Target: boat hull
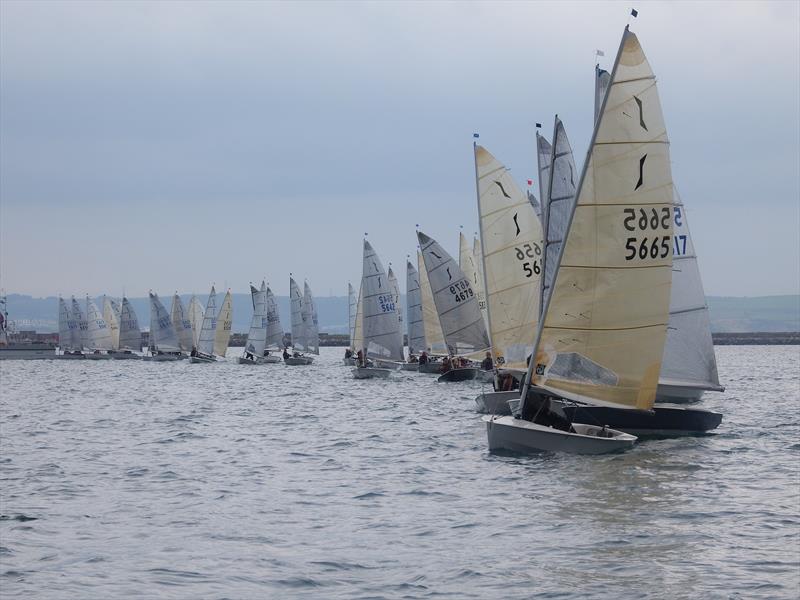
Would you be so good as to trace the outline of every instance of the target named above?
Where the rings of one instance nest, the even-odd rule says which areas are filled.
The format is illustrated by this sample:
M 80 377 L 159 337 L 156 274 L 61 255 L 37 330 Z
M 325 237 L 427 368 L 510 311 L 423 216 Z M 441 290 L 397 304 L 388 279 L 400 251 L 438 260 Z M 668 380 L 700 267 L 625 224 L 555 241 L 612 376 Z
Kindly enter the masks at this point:
M 487 416 L 482 418 L 486 422 L 489 451 L 506 451 L 518 453 L 559 452 L 593 455 L 624 451 L 632 447 L 637 440 L 635 436 L 615 430 L 579 423 L 573 423 L 574 432 L 569 432 L 506 416 L 497 417 Z
M 111 358 L 115 360 L 141 360 L 143 356 L 130 352 L 115 351 L 111 353 Z
M 84 355 L 85 359 L 90 360 L 109 360 L 113 358 L 111 354 L 103 353 L 88 353 Z
M 313 363 L 313 358 L 304 356 L 302 357 L 291 357 L 284 359 L 284 364 L 291 366 L 298 366 L 309 365 Z
M 431 374 L 441 374 L 441 370 L 442 366 L 441 363 L 433 362 L 434 363 L 430 362 L 418 365 L 418 372 L 422 373 Z
M 401 366 L 401 370 L 406 371 L 418 371 L 419 364 L 417 363 L 402 363 Z
M 520 397 L 520 390 L 515 390 L 511 391 L 500 391 L 486 392 L 478 395 L 475 400 L 479 413 L 499 415 L 511 415 L 511 410 L 508 403 L 509 400 L 518 400 Z
M 238 357 L 238 363 L 241 364 L 253 365 L 274 364 L 281 363 L 282 359 L 278 356 L 274 356 L 270 355 L 265 357 L 259 357 L 252 359 L 244 357 Z
M 44 344 L 31 344 L 13 343 L 6 346 L 0 346 L 0 360 L 24 360 L 49 359 L 60 358 L 56 355 L 55 346 Z
M 197 354 L 189 357 L 190 364 L 212 363 L 217 361 L 216 357 L 208 355 L 201 354 Z
M 390 369 L 370 367 L 355 367 L 352 372 L 355 379 L 388 379 L 392 371 Z
M 465 368 L 460 368 L 452 369 L 441 375 L 437 380 L 439 383 L 469 381 L 475 379 L 478 374 L 479 369 L 471 367 L 467 367 Z
M 59 360 L 81 360 L 85 359 L 85 355 L 81 354 L 58 354 L 53 357 Z
M 582 422 L 599 423 L 638 436 L 653 436 L 657 437 L 695 435 L 703 434 L 718 428 L 724 415 L 712 411 L 679 407 L 654 407 L 652 411 L 642 411 L 593 406 L 575 406 L 554 402 L 554 408 L 561 410 L 568 419 Z
M 344 366 L 355 366 L 355 358 L 351 357 L 347 357 L 349 358 L 343 358 L 343 362 Z

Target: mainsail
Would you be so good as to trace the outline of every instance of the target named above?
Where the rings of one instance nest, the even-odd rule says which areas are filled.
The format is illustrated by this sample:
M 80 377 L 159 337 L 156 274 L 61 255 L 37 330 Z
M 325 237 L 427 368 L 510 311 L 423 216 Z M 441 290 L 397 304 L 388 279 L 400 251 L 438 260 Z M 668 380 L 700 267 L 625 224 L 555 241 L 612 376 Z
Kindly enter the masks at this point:
M 302 317 L 304 321 L 306 334 L 305 340 L 305 350 L 319 355 L 319 335 L 318 316 L 315 304 L 311 290 L 307 282 L 304 282 L 303 312 Z
M 258 357 L 262 356 L 266 347 L 266 340 L 268 321 L 267 317 L 266 286 L 263 281 L 260 290 L 250 285 L 251 296 L 254 308 L 252 319 L 245 346 L 246 351 Z
M 188 312 L 192 330 L 193 345 L 197 347 L 199 340 L 200 332 L 202 328 L 204 310 L 201 302 L 197 299 L 195 295 L 192 295 L 189 305 Z
M 407 312 L 408 334 L 408 349 L 409 355 L 417 354 L 426 349 L 425 333 L 421 301 L 421 297 L 418 273 L 410 261 L 407 261 Z
M 78 326 L 78 334 L 74 339 L 74 350 L 79 350 L 83 348 L 88 348 L 88 325 L 83 313 L 77 300 L 73 297 L 71 298 L 72 308 L 72 319 Z
M 119 330 L 120 308 L 116 301 L 104 295 L 103 300 L 103 318 L 108 326 L 111 334 L 112 344 L 112 349 L 119 349 L 119 340 L 120 334 Z
M 305 324 L 303 320 L 303 297 L 298 286 L 292 277 L 290 277 L 290 297 L 291 321 L 292 347 L 298 350 L 304 350 L 306 346 L 306 331 Z
M 356 352 L 360 349 L 364 349 L 363 324 L 363 281 L 360 286 L 356 310 L 354 327 L 351 346 L 353 351 Z
M 367 356 L 400 361 L 404 360 L 402 340 L 394 293 L 389 284 L 387 275 L 378 256 L 368 241 L 364 239 L 363 248 L 362 287 L 363 301 L 363 342 Z
M 610 80 L 610 74 L 605 70 L 596 65 L 595 68 L 595 90 L 594 113 L 595 122 L 598 119 L 602 105 Z
M 78 351 L 82 349 L 79 320 L 75 319 L 66 302 L 59 296 L 59 346 L 62 351 Z
M 548 140 L 542 136 L 536 131 L 537 156 L 539 179 L 539 185 L 541 204 L 541 208 L 539 213 L 540 217 L 543 213 L 544 207 L 547 203 L 547 196 L 549 188 L 550 171 L 552 156 L 552 147 Z
M 387 274 L 390 288 L 394 297 L 394 302 L 399 325 L 398 330 L 399 344 L 402 349 L 404 346 L 404 342 L 403 337 L 404 333 L 402 309 L 400 298 L 400 290 L 398 281 L 390 265 Z
M 266 348 L 271 349 L 281 349 L 286 346 L 285 339 L 285 335 L 281 325 L 278 307 L 274 294 L 268 286 L 266 292 L 267 320 L 266 343 Z
M 217 324 L 215 332 L 214 345 L 214 354 L 224 358 L 228 347 L 232 330 L 232 301 L 230 289 L 228 290 L 225 296 L 217 318 Z
M 477 298 L 479 307 L 487 333 L 489 331 L 488 322 L 488 317 L 486 313 L 486 307 L 482 268 L 479 269 L 480 255 L 474 255 L 475 242 L 470 246 L 465 236 L 461 232 L 459 235 L 459 266 L 469 281 Z
M 156 294 L 149 292 L 150 304 L 150 340 L 149 347 L 153 349 L 168 352 L 178 352 L 180 349 L 180 344 L 169 314 Z
M 357 307 L 357 298 L 353 286 L 348 282 L 348 307 L 349 327 L 348 331 L 349 335 L 350 348 L 353 349 L 354 332 Z
M 113 350 L 113 342 L 110 330 L 101 312 L 93 301 L 87 297 L 86 299 L 87 309 L 87 329 L 88 347 L 93 350 Z
M 535 383 L 568 397 L 616 407 L 650 409 L 654 403 L 666 334 L 672 273 L 673 195 L 668 141 L 654 76 L 636 36 L 626 27 L 580 181 L 574 210 L 539 333 L 535 366 Z
M 198 352 L 209 356 L 213 355 L 214 351 L 215 334 L 217 323 L 216 296 L 215 287 L 212 285 L 211 291 L 205 309 L 202 323 L 197 345 Z
M 417 234 L 437 313 L 449 354 L 463 356 L 471 355 L 475 357 L 489 349 L 490 344 L 483 318 L 478 305 L 478 299 L 469 280 L 453 258 L 434 240 L 418 230 Z
M 427 343 L 427 347 L 422 349 L 435 354 L 447 354 L 447 348 L 444 341 L 444 336 L 439 318 L 434 301 L 433 295 L 422 255 L 419 251 L 417 257 L 422 312 L 423 318 L 425 337 Z
M 479 237 L 475 237 L 473 243 L 473 253 L 477 270 L 477 277 L 480 287 L 476 292 L 478 296 L 479 306 L 483 315 L 486 328 L 490 335 L 491 342 L 491 334 L 489 324 L 488 304 L 486 300 L 485 280 L 484 273 L 482 244 Z M 535 211 L 537 211 L 537 207 L 532 205 Z M 529 194 L 529 201 L 531 197 Z
M 544 204 L 543 223 L 545 237 L 544 276 L 542 280 L 542 308 L 555 276 L 562 243 L 566 234 L 570 218 L 574 210 L 578 173 L 571 148 L 563 124 L 557 115 L 555 119 L 550 170 L 551 174 Z
M 126 297 L 123 297 L 120 315 L 119 349 L 141 352 L 142 348 L 142 336 L 137 317 L 132 306 Z
M 191 321 L 185 311 L 179 295 L 176 292 L 172 299 L 171 314 L 171 319 L 178 338 L 181 350 L 186 352 L 190 352 L 194 346 L 193 334 Z
M 475 145 L 475 154 L 478 188 L 478 204 L 482 241 L 482 260 L 488 295 L 490 334 L 494 361 L 508 368 L 523 370 L 527 369 L 527 359 L 533 352 L 540 311 L 540 280 L 542 276 L 542 226 L 534 210 L 505 167 L 483 147 Z

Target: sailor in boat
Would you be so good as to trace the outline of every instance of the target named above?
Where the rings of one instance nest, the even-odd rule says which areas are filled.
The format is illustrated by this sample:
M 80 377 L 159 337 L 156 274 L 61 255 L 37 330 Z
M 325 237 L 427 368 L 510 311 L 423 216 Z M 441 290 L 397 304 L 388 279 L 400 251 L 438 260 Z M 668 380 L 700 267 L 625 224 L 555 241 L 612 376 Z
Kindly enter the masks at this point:
M 263 356 L 266 357 L 270 356 L 270 352 L 267 348 L 266 350 L 265 348 Z
M 428 364 L 429 360 L 428 356 L 426 352 L 426 351 L 422 351 L 418 361 L 420 365 Z
M 493 370 L 494 366 L 493 360 L 490 352 L 486 352 L 486 356 L 481 363 L 481 370 L 488 371 Z
M 254 360 L 255 358 L 254 354 L 253 353 L 254 348 L 252 344 L 249 344 L 245 351 L 245 358 L 248 360 Z
M 290 358 L 290 354 L 288 352 L 288 348 L 284 348 L 283 355 L 283 359 L 285 360 L 289 358 Z
M 352 350 L 350 348 L 346 348 L 344 358 L 347 359 L 352 358 L 353 354 Z
M 409 353 L 408 363 L 417 363 L 419 362 L 417 357 L 412 352 L 410 355 Z
M 451 360 L 449 356 L 445 356 L 442 361 L 441 372 L 441 373 L 445 373 L 449 372 L 453 368 Z

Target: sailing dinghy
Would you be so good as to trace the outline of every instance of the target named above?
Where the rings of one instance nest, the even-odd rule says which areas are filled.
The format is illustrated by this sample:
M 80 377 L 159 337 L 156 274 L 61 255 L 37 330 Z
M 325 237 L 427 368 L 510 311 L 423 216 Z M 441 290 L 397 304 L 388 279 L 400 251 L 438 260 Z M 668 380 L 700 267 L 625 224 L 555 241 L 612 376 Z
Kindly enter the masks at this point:
M 447 348 L 445 344 L 441 325 L 434 301 L 430 283 L 422 254 L 417 252 L 417 269 L 419 277 L 420 299 L 425 337 L 427 345 L 421 349 L 425 352 L 425 359 L 420 357 L 418 372 L 432 374 L 440 374 L 442 369 L 441 358 L 447 354 Z
M 133 308 L 127 298 L 123 296 L 120 312 L 119 325 L 119 346 L 118 350 L 114 355 L 114 359 L 141 359 L 142 343 L 142 336 L 137 317 Z
M 378 256 L 369 242 L 364 239 L 363 246 L 362 277 L 361 287 L 363 298 L 363 311 L 362 318 L 363 337 L 362 344 L 358 351 L 359 359 L 352 372 L 355 379 L 385 379 L 389 377 L 392 369 L 371 366 L 369 359 L 398 362 L 403 361 L 403 347 L 401 330 L 397 312 L 396 294 Z
M 389 287 L 393 295 L 393 300 L 395 307 L 399 324 L 397 332 L 397 343 L 402 349 L 404 345 L 403 332 L 403 321 L 402 308 L 400 302 L 400 294 L 398 281 L 390 265 L 387 274 Z M 379 358 L 373 358 L 375 366 L 392 370 L 400 369 L 405 367 L 406 363 L 403 357 L 400 362 L 393 360 L 387 360 Z M 414 364 L 414 367 L 419 366 Z
M 490 349 L 490 343 L 478 302 L 478 298 L 470 281 L 455 261 L 436 241 L 420 231 L 416 231 L 434 303 L 447 349 L 449 359 L 469 358 L 473 359 L 480 358 Z M 438 382 L 462 381 L 476 378 L 479 370 L 476 366 L 449 369 L 439 377 Z
M 90 352 L 85 354 L 86 358 L 94 360 L 110 359 L 112 357 L 110 353 L 113 349 L 113 342 L 110 330 L 101 312 L 93 301 L 87 295 L 86 299 L 87 313 L 87 346 Z
M 161 362 L 170 362 L 185 359 L 186 355 L 181 352 L 179 340 L 170 316 L 163 304 L 155 293 L 149 292 L 150 304 L 150 314 L 149 355 L 144 355 L 143 360 Z
M 654 76 L 636 36 L 626 27 L 595 128 L 560 251 L 552 287 L 546 297 L 543 317 L 538 328 L 534 355 L 527 372 L 518 410 L 513 416 L 485 417 L 490 450 L 532 451 L 551 450 L 595 454 L 630 448 L 637 437 L 604 426 L 575 423 L 562 418 L 550 407 L 554 398 L 613 408 L 651 410 L 654 402 L 666 336 L 672 275 L 672 180 L 667 136 Z M 533 400 L 528 393 L 531 382 L 535 383 Z
M 421 293 L 418 273 L 411 262 L 407 260 L 406 271 L 407 306 L 406 317 L 408 332 L 408 362 L 403 365 L 403 370 L 418 370 L 419 366 L 418 358 L 420 353 L 426 349 L 426 344 L 424 324 L 421 300 Z
M 60 353 L 56 354 L 56 359 L 84 359 L 83 348 L 80 329 L 80 321 L 76 318 L 74 313 L 63 299 L 59 296 L 59 342 L 58 342 Z M 74 303 L 74 296 L 72 300 Z
M 192 344 L 195 349 L 199 341 L 199 337 L 202 326 L 204 314 L 204 309 L 202 303 L 193 294 L 189 303 L 188 311 L 192 332 Z
M 291 314 L 292 348 L 293 352 L 290 356 L 288 351 L 284 351 L 284 361 L 287 366 L 301 366 L 313 364 L 313 357 L 305 356 L 302 352 L 307 350 L 310 344 L 309 339 L 311 335 L 310 322 L 311 311 L 309 306 L 305 306 L 307 299 L 300 291 L 299 287 L 290 275 L 290 302 Z
M 141 342 L 141 333 L 138 329 L 138 322 L 136 322 L 138 337 L 138 348 L 132 349 L 127 346 L 130 339 L 130 333 L 127 340 L 123 338 L 123 330 L 124 306 L 122 307 L 113 299 L 104 296 L 103 311 L 103 316 L 109 326 L 111 333 L 113 346 L 113 350 L 109 353 L 115 360 L 123 360 L 130 359 L 141 360 Z M 128 310 L 131 310 L 128 304 Z
M 191 320 L 185 310 L 180 297 L 176 292 L 173 297 L 170 313 L 172 323 L 177 335 L 181 351 L 189 355 L 194 348 L 194 344 Z
M 238 363 L 251 365 L 262 364 L 266 347 L 267 327 L 266 286 L 263 280 L 260 290 L 256 288 L 251 284 L 250 287 L 252 302 L 254 310 L 251 324 L 245 344 L 244 352 L 242 356 L 238 358 Z
M 197 345 L 190 355 L 190 363 L 197 364 L 215 362 L 214 349 L 217 324 L 216 293 L 214 285 L 212 285 L 204 313 Z
M 214 354 L 224 359 L 228 348 L 232 330 L 232 299 L 230 290 L 228 290 L 225 296 L 217 318 L 217 323 L 215 331 L 214 348 Z

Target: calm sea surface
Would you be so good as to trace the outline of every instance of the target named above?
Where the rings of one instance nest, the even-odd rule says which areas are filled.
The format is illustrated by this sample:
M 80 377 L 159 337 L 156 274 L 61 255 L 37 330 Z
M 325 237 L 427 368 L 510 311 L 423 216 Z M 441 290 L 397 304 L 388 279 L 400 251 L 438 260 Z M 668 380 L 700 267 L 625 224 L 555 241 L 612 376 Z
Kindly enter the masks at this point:
M 133 361 L 2 361 L 0 374 L 0 598 L 280 598 L 313 596 L 323 598 L 637 598 L 797 598 L 800 594 L 800 347 L 716 347 L 725 394 L 710 394 L 698 405 L 725 413 L 716 435 L 642 442 L 625 454 L 597 457 L 546 454 L 524 457 L 489 455 L 483 423 L 474 410 L 475 383 L 437 384 L 431 376 L 397 373 L 391 382 L 355 381 L 341 362 L 342 349 L 327 349 L 312 367 L 168 364 Z

